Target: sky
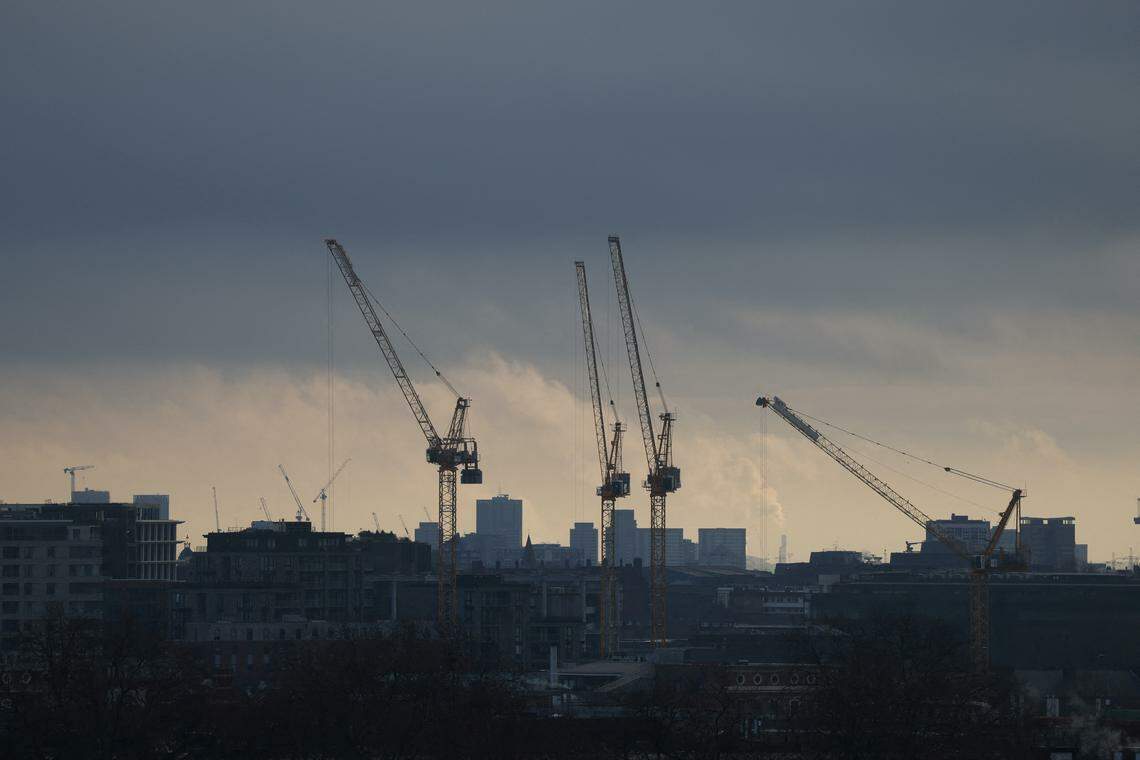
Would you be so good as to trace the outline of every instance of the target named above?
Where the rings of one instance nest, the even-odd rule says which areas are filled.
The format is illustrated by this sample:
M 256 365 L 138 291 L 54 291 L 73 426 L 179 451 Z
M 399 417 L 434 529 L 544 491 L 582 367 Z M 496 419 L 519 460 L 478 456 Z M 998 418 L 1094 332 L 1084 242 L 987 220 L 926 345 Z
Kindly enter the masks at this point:
M 333 491 L 334 528 L 415 525 L 434 509 L 435 472 L 423 461 L 424 443 L 322 242 L 338 237 L 375 294 L 471 403 L 487 482 L 460 490 L 460 530 L 474 529 L 473 500 L 505 491 L 526 500 L 525 530 L 536 540 L 566 542 L 572 520 L 597 520 L 597 466 L 584 372 L 573 261 L 587 262 L 599 339 L 623 421 L 635 420 L 605 237 L 621 234 L 633 295 L 669 406 L 678 414 L 674 447 L 685 485 L 669 500 L 669 525 L 747 527 L 751 555 L 773 555 L 783 533 L 797 559 L 820 547 L 895 551 L 921 531 L 753 400 L 774 392 L 796 409 L 933 461 L 1027 487 L 1026 515 L 1073 516 L 1094 560 L 1140 548 L 1140 529 L 1131 523 L 1140 491 L 1140 45 L 1140 6 L 1133 2 L 757 3 L 51 3 L 14 1 L 0 7 L 0 273 L 0 500 L 65 499 L 64 465 L 94 464 L 83 482 L 126 500 L 132 493 L 167 492 L 192 544 L 214 526 L 213 485 L 224 527 L 257 519 L 262 495 L 278 517 L 296 511 L 276 467 L 286 465 L 308 502 L 343 458 L 352 458 Z M 834 437 L 934 518 L 962 512 L 993 519 L 1008 497 L 838 432 Z M 397 344 L 440 426 L 454 400 L 408 346 Z M 626 440 L 626 462 L 638 482 L 647 467 L 635 426 Z M 329 315 L 333 356 L 333 461 L 328 457 Z M 625 502 L 648 524 L 648 497 L 640 490 Z

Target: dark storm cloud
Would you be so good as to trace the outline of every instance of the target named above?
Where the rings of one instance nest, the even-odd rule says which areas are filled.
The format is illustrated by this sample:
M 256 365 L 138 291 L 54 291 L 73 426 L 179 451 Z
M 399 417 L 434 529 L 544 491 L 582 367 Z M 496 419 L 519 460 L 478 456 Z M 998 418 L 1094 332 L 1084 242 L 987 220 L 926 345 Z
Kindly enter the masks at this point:
M 41 358 L 59 351 L 235 358 L 301 356 L 292 326 L 319 323 L 324 272 L 319 237 L 335 232 L 360 254 L 365 275 L 382 270 L 389 281 L 426 283 L 398 306 L 428 333 L 444 332 L 455 311 L 427 307 L 440 301 L 502 320 L 502 346 L 541 351 L 559 317 L 543 316 L 565 261 L 595 250 L 604 276 L 604 234 L 618 230 L 630 235 L 640 295 L 744 307 L 758 297 L 788 308 L 890 309 L 913 319 L 943 321 L 960 304 L 1057 295 L 1100 308 L 1128 302 L 1102 250 L 1135 232 L 1140 170 L 1140 74 L 1135 3 L 873 4 L 645 4 L 148 4 L 9 4 L 3 12 L 3 246 L 6 279 L 19 285 L 0 311 L 4 349 Z M 711 331 L 706 310 L 675 309 L 659 317 L 675 330 Z M 517 313 L 530 314 L 540 336 L 521 335 Z M 13 326 L 29 312 L 39 314 L 37 333 Z M 519 312 L 502 316 L 493 306 L 505 301 Z

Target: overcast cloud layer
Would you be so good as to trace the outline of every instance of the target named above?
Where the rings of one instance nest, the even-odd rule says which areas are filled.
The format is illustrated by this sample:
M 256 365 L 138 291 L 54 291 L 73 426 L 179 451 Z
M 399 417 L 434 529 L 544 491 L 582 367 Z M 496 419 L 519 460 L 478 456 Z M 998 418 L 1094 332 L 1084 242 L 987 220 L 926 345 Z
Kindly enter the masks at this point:
M 325 471 L 323 367 L 328 262 L 321 237 L 338 236 L 373 289 L 449 373 L 471 382 L 491 491 L 500 486 L 532 499 L 538 538 L 564 540 L 568 520 L 593 514 L 589 428 L 583 430 L 572 260 L 586 259 L 611 372 L 625 380 L 604 237 L 621 233 L 635 294 L 664 385 L 681 414 L 677 446 L 687 485 L 671 504 L 671 524 L 757 524 L 765 506 L 802 552 L 831 543 L 881 551 L 915 532 L 783 427 L 749 407 L 758 391 L 778 392 L 803 409 L 940 459 L 1031 486 L 1030 514 L 1074 514 L 1095 558 L 1128 551 L 1140 453 L 1140 297 L 1140 6 L 1133 2 L 1069 3 L 618 4 L 6 3 L 0 9 L 0 205 L 0 358 L 0 499 L 58 498 L 64 464 L 97 463 L 90 483 L 130 491 L 170 489 L 193 534 L 212 523 L 208 484 L 221 481 L 253 508 L 287 452 L 312 483 Z M 341 512 L 363 528 L 374 506 L 390 526 L 400 512 L 385 505 L 433 489 L 419 439 L 342 284 L 334 280 L 340 450 L 362 471 Z M 935 514 L 979 510 L 909 483 Z M 244 441 L 218 461 L 211 440 Z M 629 462 L 640 462 L 639 441 L 629 439 Z M 768 480 L 754 468 L 766 448 Z

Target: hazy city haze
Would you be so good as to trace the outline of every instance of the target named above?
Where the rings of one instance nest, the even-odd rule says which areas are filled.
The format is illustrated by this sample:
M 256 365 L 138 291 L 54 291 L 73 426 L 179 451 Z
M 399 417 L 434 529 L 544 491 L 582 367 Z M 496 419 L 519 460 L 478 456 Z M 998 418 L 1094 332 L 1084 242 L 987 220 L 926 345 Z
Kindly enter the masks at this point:
M 919 531 L 753 402 L 759 392 L 779 394 L 795 407 L 937 460 L 1028 487 L 1025 514 L 1077 516 L 1078 538 L 1098 560 L 1136 545 L 1140 347 L 1140 8 L 1135 3 L 853 4 L 826 13 L 795 4 L 536 5 L 520 3 L 384 6 L 349 4 L 12 4 L 0 10 L 3 109 L 0 340 L 0 497 L 10 501 L 66 497 L 65 465 L 95 463 L 86 483 L 121 496 L 167 491 L 192 537 L 213 528 L 210 486 L 217 485 L 224 524 L 248 524 L 263 494 L 279 516 L 293 513 L 275 466 L 282 461 L 310 499 L 327 476 L 325 394 L 327 252 L 321 238 L 337 236 L 374 292 L 467 396 L 484 463 L 485 486 L 460 489 L 460 530 L 474 528 L 473 500 L 503 490 L 526 500 L 525 529 L 538 539 L 563 541 L 573 519 L 596 520 L 596 468 L 582 364 L 572 260 L 587 261 L 601 344 L 627 420 L 634 416 L 604 237 L 621 233 L 633 291 L 665 390 L 678 413 L 675 454 L 686 484 L 668 503 L 671 527 L 746 526 L 756 555 L 766 507 L 771 547 L 785 531 L 797 553 L 824 546 L 896 550 Z M 337 272 L 333 272 L 337 458 L 353 457 L 334 495 L 336 529 L 364 529 L 375 510 L 388 530 L 433 511 L 434 475 L 423 463 L 423 443 Z M 908 479 L 908 475 L 998 510 L 1006 499 L 854 445 L 904 473 L 880 472 L 933 515 L 994 515 Z M 449 411 L 449 395 L 409 353 L 407 361 L 437 419 Z M 635 434 L 625 456 L 636 481 L 645 471 Z M 624 505 L 648 512 L 640 490 Z

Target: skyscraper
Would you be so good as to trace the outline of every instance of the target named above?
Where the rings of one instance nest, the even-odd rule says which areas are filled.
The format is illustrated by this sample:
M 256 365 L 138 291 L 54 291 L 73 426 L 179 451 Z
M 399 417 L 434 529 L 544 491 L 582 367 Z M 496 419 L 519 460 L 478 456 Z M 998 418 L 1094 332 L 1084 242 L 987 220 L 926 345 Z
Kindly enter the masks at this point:
M 494 566 L 495 562 L 506 562 L 513 561 L 522 546 L 523 537 L 522 528 L 523 503 L 521 499 L 511 499 L 508 494 L 499 494 L 490 499 L 480 499 L 476 501 L 476 534 L 480 537 L 478 541 L 485 565 Z
M 634 509 L 614 509 L 614 548 L 615 564 L 620 565 L 632 565 L 636 556 L 638 556 L 638 539 L 637 524 Z

